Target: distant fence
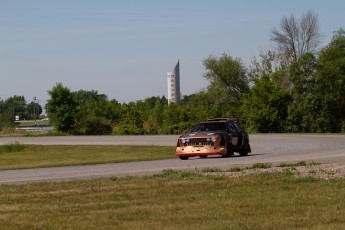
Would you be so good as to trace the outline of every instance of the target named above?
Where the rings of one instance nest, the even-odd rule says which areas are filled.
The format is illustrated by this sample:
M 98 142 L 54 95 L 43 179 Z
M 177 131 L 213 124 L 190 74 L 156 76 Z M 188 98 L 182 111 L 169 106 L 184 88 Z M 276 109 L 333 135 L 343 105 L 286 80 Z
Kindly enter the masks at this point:
M 30 126 L 24 127 L 26 126 L 17 127 L 16 130 L 20 130 L 28 132 L 46 133 L 48 133 L 48 132 L 53 130 L 53 127 L 51 126 L 45 125 L 41 125 L 39 126 Z

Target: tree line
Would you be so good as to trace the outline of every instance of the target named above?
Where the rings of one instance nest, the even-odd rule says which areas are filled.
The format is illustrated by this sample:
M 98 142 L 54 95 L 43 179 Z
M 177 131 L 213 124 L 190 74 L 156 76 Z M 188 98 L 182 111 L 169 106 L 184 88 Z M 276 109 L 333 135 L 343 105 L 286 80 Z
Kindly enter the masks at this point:
M 240 122 L 248 131 L 264 133 L 279 132 L 304 132 L 308 133 L 345 132 L 345 30 L 340 29 L 335 32 L 331 41 L 324 47 L 320 47 L 322 36 L 319 30 L 319 24 L 317 16 L 314 12 L 308 11 L 299 18 L 292 15 L 282 18 L 279 26 L 271 30 L 271 40 L 274 46 L 271 50 L 260 52 L 259 56 L 254 58 L 250 66 L 245 66 L 240 58 L 233 57 L 229 54 L 225 53 L 219 57 L 210 56 L 202 60 L 205 70 L 204 76 L 209 82 L 208 86 L 195 94 L 184 96 L 179 104 L 169 103 L 165 97 L 152 97 L 128 103 L 121 103 L 93 90 L 89 91 L 81 90 L 73 92 L 61 83 L 57 83 L 49 92 L 50 97 L 45 108 L 52 124 L 58 131 L 74 134 L 84 135 L 95 134 L 132 134 L 136 135 L 149 134 L 178 134 L 188 131 L 196 122 L 215 117 L 238 117 Z
M 21 120 L 29 120 L 40 119 L 40 113 L 41 115 L 43 110 L 41 105 L 39 103 L 35 98 L 29 103 L 27 103 L 24 96 L 20 96 L 16 95 L 15 96 L 8 98 L 4 100 L 0 98 L 0 128 L 3 127 L 10 127 L 14 126 L 16 119 L 16 117 Z

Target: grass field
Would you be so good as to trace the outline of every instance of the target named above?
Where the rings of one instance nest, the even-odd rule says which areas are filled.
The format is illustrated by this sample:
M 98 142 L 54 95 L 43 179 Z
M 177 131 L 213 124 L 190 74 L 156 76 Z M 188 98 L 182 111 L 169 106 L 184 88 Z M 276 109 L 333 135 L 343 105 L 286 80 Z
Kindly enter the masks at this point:
M 11 143 L 11 144 L 0 146 L 0 170 L 7 169 L 32 168 L 61 166 L 90 164 L 123 162 L 136 161 L 153 160 L 173 158 L 175 157 L 175 147 L 153 146 L 60 146 L 62 145 L 56 146 L 22 145 L 18 143 Z
M 238 177 L 208 176 L 199 171 L 188 172 L 167 170 L 161 175 L 146 177 L 135 177 L 103 179 L 53 183 L 44 183 L 21 185 L 0 185 L 0 215 L 1 229 L 345 229 L 345 180 L 322 180 L 310 178 L 294 178 L 289 172 Z
M 315 177 L 297 178 L 291 172 L 298 166 L 306 166 L 302 163 L 291 165 L 286 164 L 281 172 L 247 175 L 243 173 L 250 168 L 233 168 L 226 172 L 243 172 L 242 176 L 231 177 L 217 169 L 204 169 L 200 171 L 183 171 L 165 170 L 162 174 L 153 176 L 98 179 L 60 182 L 31 183 L 23 185 L 0 185 L 0 229 L 345 229 L 345 179 L 319 179 Z M 142 146 L 35 146 L 13 143 L 0 147 L 0 169 L 41 167 L 144 160 L 174 158 L 174 147 Z M 264 163 L 256 163 L 251 168 L 269 169 L 272 164 Z

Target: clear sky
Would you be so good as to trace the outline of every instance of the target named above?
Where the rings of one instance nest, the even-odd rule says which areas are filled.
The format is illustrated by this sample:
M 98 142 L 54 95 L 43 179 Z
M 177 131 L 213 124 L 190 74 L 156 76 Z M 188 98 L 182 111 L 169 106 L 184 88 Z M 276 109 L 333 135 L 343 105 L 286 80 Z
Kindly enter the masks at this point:
M 195 93 L 206 87 L 208 83 L 203 78 L 204 68 L 201 61 L 210 55 L 219 57 L 224 53 L 241 58 L 247 67 L 261 49 L 267 50 L 272 46 L 270 39 L 270 31 L 279 25 L 281 17 L 293 14 L 299 17 L 309 9 L 317 13 L 324 38 L 323 46 L 329 42 L 335 30 L 345 27 L 345 0 L 339 0 L 208 0 L 58 0 L 0 0 L 0 96 L 3 100 L 15 95 L 23 95 L 29 104 L 34 96 L 44 105 L 49 97 L 47 91 L 60 82 L 72 90 L 95 90 L 121 102 L 137 101 L 153 96 L 167 96 L 167 72 L 172 70 L 180 59 L 181 92 L 184 96 Z

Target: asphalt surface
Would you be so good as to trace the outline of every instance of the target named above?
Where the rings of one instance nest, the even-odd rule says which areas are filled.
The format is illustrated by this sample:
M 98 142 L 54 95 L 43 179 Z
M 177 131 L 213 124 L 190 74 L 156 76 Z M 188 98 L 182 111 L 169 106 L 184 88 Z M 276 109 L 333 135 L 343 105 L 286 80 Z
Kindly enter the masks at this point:
M 297 135 L 277 134 L 256 134 L 250 136 L 250 141 L 252 153 L 245 157 L 241 157 L 236 154 L 232 157 L 227 158 L 215 157 L 211 157 L 204 159 L 197 157 L 193 157 L 186 160 L 175 159 L 138 162 L 75 166 L 33 169 L 9 170 L 0 171 L 0 184 L 9 184 L 48 181 L 54 181 L 80 179 L 102 177 L 116 177 L 134 175 L 149 175 L 161 172 L 166 169 L 174 169 L 193 170 L 197 168 L 214 168 L 229 169 L 233 167 L 249 166 L 255 163 L 266 163 L 279 164 L 283 162 L 297 162 L 302 161 L 328 163 L 334 162 L 345 163 L 345 135 L 307 135 L 301 134 Z M 60 137 L 0 137 L 0 145 L 16 142 L 23 144 L 56 145 L 115 145 L 150 145 L 175 146 L 178 136 L 165 136 L 82 136 Z

